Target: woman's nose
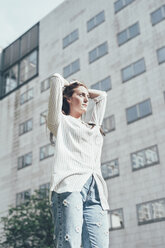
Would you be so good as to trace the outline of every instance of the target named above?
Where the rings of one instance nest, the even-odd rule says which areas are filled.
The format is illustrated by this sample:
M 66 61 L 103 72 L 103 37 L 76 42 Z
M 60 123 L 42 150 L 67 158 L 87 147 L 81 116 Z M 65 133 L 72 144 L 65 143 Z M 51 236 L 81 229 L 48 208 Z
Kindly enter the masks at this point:
M 88 97 L 85 97 L 84 100 L 87 104 L 88 101 Z

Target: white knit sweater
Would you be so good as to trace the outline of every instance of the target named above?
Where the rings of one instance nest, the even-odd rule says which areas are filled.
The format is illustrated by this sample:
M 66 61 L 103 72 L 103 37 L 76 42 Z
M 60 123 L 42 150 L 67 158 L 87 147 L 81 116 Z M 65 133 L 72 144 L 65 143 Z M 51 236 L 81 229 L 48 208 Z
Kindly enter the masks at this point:
M 95 102 L 90 122 L 97 124 L 92 128 L 84 123 L 79 119 L 75 118 L 70 115 L 64 115 L 62 112 L 62 107 L 63 97 L 62 93 L 65 80 L 61 75 L 56 73 L 50 79 L 50 92 L 48 108 L 48 114 L 47 123 L 49 130 L 53 133 L 56 138 L 54 159 L 51 178 L 50 197 L 52 191 L 56 191 L 57 193 L 78 191 L 80 192 L 83 186 L 91 175 L 93 174 L 97 184 L 102 207 L 105 211 L 109 209 L 108 198 L 108 193 L 106 184 L 102 176 L 100 160 L 103 142 L 103 138 L 100 132 L 100 128 L 104 115 L 106 104 L 106 92 L 98 90 L 99 96 L 93 99 Z

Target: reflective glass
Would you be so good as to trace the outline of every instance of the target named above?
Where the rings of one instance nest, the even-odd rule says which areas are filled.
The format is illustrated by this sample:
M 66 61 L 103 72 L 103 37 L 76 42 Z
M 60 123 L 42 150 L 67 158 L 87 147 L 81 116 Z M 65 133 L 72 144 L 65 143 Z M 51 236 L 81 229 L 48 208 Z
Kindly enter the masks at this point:
M 130 39 L 138 35 L 139 33 L 139 24 L 137 23 L 129 27 L 129 37 Z
M 129 107 L 131 108 L 127 109 L 127 122 L 129 123 L 134 121 L 138 119 L 138 117 L 137 106 L 132 106 L 134 107 Z
M 123 228 L 124 225 L 123 220 L 123 213 L 122 209 L 120 209 L 116 210 L 110 211 L 110 221 L 111 219 L 110 224 L 110 229 L 114 229 Z
M 20 64 L 20 84 L 26 81 L 32 77 L 37 73 L 37 51 L 34 51 L 34 52 L 23 59 Z
M 100 13 L 96 15 L 96 25 L 98 25 L 104 21 L 105 20 L 104 11 L 100 12 Z
M 105 43 L 101 44 L 98 48 L 98 57 L 100 57 L 106 54 L 108 50 L 107 43 L 106 41 Z
M 120 45 L 126 42 L 128 38 L 127 31 L 128 30 L 125 30 L 121 32 L 117 35 L 118 41 L 119 46 Z
M 108 77 L 100 81 L 101 86 L 101 90 L 106 91 L 110 90 L 111 88 L 111 82 L 110 77 Z
M 18 65 L 13 66 L 9 71 L 7 71 L 4 75 L 4 79 L 5 89 L 5 93 L 7 93 L 11 91 L 15 88 L 17 87 L 18 83 Z
M 138 104 L 139 109 L 140 117 L 143 117 L 151 113 L 151 111 L 150 100 L 147 100 Z
M 158 162 L 158 156 L 156 146 L 153 146 L 155 147 L 151 147 L 146 149 L 145 150 L 146 164 L 151 164 L 157 162 Z
M 145 156 L 144 151 L 140 151 L 131 155 L 132 165 L 133 169 L 137 169 L 145 166 Z
M 123 69 L 122 70 L 122 76 L 123 82 L 128 80 L 132 78 L 134 75 L 133 66 L 131 65 Z
M 152 22 L 153 25 L 159 23 L 163 18 L 162 10 L 160 7 L 159 9 L 155 11 L 151 14 L 151 18 Z
M 119 0 L 114 3 L 115 11 L 116 12 L 123 8 L 124 5 L 122 0 Z
M 158 58 L 158 62 L 160 63 L 165 62 L 165 47 L 160 48 L 157 52 Z
M 97 58 L 97 49 L 95 49 L 90 52 L 89 53 L 89 61 L 90 63 L 96 60 Z
M 145 64 L 144 59 L 142 59 L 138 61 L 133 64 L 134 70 L 134 74 L 135 76 L 140 74 L 144 72 L 145 70 Z

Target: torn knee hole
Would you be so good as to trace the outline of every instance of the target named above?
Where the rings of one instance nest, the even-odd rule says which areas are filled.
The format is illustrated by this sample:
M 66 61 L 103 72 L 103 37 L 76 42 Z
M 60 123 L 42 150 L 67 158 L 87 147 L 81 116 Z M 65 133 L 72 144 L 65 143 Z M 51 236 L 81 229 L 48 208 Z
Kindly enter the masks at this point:
M 94 223 L 99 227 L 101 226 L 101 223 L 99 222 Z
M 80 231 L 80 227 L 78 225 L 75 229 L 78 234 Z
M 63 205 L 66 206 L 70 205 L 69 204 L 69 203 L 65 198 L 63 201 Z

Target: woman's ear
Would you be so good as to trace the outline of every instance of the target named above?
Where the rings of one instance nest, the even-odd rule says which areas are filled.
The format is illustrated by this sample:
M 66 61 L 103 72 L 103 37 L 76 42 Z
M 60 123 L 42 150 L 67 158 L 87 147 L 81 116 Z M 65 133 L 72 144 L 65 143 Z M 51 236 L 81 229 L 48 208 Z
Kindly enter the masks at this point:
M 68 97 L 66 98 L 68 103 L 72 102 L 70 101 L 72 100 Z

